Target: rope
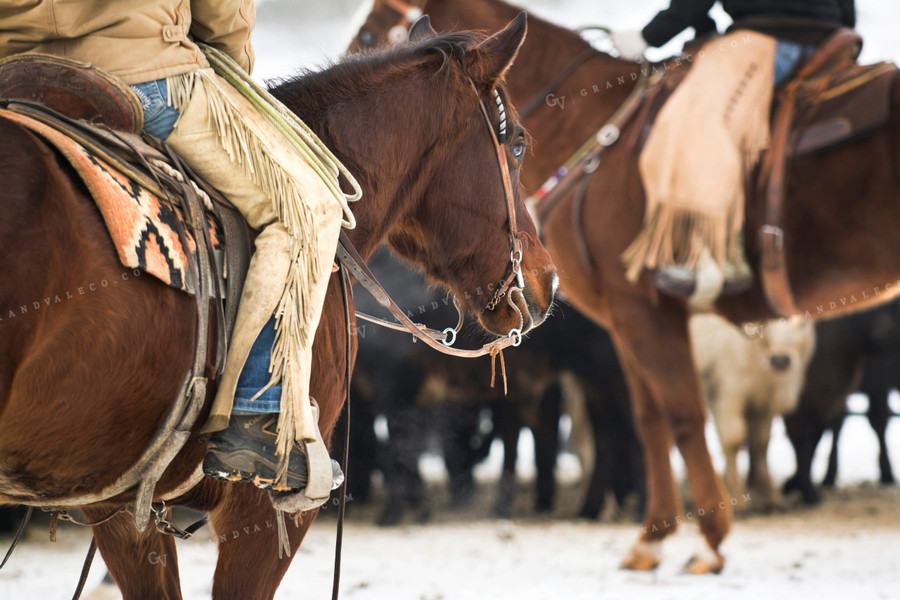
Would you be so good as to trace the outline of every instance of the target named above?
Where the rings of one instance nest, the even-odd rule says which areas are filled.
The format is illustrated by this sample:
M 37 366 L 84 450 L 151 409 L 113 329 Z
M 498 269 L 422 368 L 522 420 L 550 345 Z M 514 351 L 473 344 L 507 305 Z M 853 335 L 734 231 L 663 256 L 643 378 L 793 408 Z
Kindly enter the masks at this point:
M 350 202 L 358 201 L 362 196 L 362 190 L 355 178 L 312 131 L 309 127 L 264 88 L 257 83 L 228 55 L 214 48 L 200 44 L 211 66 L 217 74 L 238 90 L 262 113 L 267 116 L 270 120 L 292 144 L 305 160 L 321 178 L 342 208 L 344 215 L 343 228 L 354 229 L 356 221 L 349 206 Z M 350 194 L 344 193 L 340 184 L 340 176 L 344 177 L 354 191 Z

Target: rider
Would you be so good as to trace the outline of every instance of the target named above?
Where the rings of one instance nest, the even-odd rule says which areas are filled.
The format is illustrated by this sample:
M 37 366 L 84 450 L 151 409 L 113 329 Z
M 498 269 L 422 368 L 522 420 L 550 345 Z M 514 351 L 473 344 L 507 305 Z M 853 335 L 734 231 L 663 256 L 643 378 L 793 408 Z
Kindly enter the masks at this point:
M 752 284 L 752 274 L 744 256 L 742 233 L 745 179 L 768 143 L 770 106 L 774 87 L 789 77 L 800 62 L 837 28 L 855 26 L 854 0 L 722 0 L 722 6 L 735 22 L 725 37 L 708 41 L 695 56 L 691 70 L 661 110 L 640 157 L 639 166 L 647 196 L 647 209 L 643 231 L 623 255 L 629 279 L 635 282 L 643 269 L 655 269 L 654 282 L 662 292 L 678 296 L 712 299 L 722 293 L 737 293 Z M 709 13 L 716 0 L 671 0 L 669 8 L 658 13 L 641 31 L 619 31 L 610 36 L 623 59 L 639 60 L 648 46 L 662 46 L 686 28 L 693 27 L 698 38 L 717 32 Z
M 196 171 L 222 192 L 258 232 L 224 371 L 205 431 L 213 431 L 203 469 L 206 475 L 231 480 L 252 480 L 258 485 L 288 491 L 306 487 L 307 472 L 316 473 L 317 483 L 307 486 L 307 498 L 324 500 L 332 486 L 332 467 L 314 419 L 309 396 L 311 349 L 330 275 L 343 213 L 341 205 L 322 179 L 270 122 L 222 78 L 215 74 L 195 40 L 225 52 L 249 74 L 255 58 L 250 38 L 255 22 L 254 0 L 85 0 L 77 3 L 60 0 L 16 0 L 0 4 L 0 58 L 24 52 L 56 54 L 96 64 L 131 86 L 144 110 L 144 131 L 165 141 Z

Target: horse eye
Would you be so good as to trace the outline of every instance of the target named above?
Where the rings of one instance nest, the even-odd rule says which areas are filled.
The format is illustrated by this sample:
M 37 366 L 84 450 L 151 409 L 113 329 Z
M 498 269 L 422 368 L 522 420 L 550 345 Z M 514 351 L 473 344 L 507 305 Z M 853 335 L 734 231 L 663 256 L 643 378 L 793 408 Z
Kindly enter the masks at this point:
M 377 38 L 375 34 L 370 31 L 366 30 L 360 33 L 359 38 L 360 43 L 365 46 L 370 46 L 375 44 Z
M 521 160 L 524 155 L 527 145 L 523 142 L 518 142 L 511 147 L 512 153 L 517 160 Z

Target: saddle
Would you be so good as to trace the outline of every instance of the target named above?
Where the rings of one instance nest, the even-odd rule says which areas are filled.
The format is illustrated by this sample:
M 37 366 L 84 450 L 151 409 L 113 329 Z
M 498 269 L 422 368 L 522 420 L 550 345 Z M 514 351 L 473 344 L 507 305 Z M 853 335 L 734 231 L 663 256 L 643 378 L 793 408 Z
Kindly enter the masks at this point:
M 105 220 L 123 265 L 151 273 L 166 283 L 196 296 L 197 334 L 194 341 L 194 360 L 180 391 L 156 437 L 135 465 L 98 495 L 66 499 L 75 506 L 105 500 L 127 490 L 138 488 L 133 510 L 135 527 L 142 532 L 149 523 L 156 484 L 172 459 L 185 444 L 206 400 L 211 297 L 216 311 L 217 343 L 211 366 L 218 375 L 224 366 L 227 342 L 234 323 L 249 260 L 250 232 L 245 220 L 212 187 L 194 174 L 161 140 L 139 134 L 142 128 L 142 109 L 132 90 L 95 66 L 55 56 L 23 55 L 0 63 L 0 117 L 14 121 L 44 139 L 64 157 L 84 181 Z M 157 528 L 165 523 L 157 516 Z
M 897 77 L 898 69 L 894 64 L 885 62 L 862 66 L 856 62 L 863 40 L 852 30 L 842 29 L 831 36 L 798 71 L 794 78 L 777 90 L 770 147 L 762 159 L 755 191 L 758 206 L 764 206 L 762 221 L 758 231 L 758 244 L 760 255 L 760 276 L 763 290 L 770 307 L 777 316 L 786 317 L 799 313 L 790 284 L 787 269 L 785 235 L 783 227 L 783 208 L 790 162 L 793 158 L 823 151 L 871 132 L 886 123 L 890 115 L 891 87 Z
M 238 256 L 226 257 L 229 248 L 243 252 L 248 231 L 242 217 L 213 190 L 192 173 L 178 181 L 177 169 L 164 145 L 139 136 L 143 126 L 142 107 L 129 87 L 101 69 L 87 63 L 53 55 L 25 54 L 0 61 L 0 101 L 9 112 L 3 115 L 18 122 L 49 142 L 64 156 L 80 175 L 100 209 L 123 266 L 138 269 L 156 277 L 168 285 L 193 295 L 199 293 L 189 275 L 191 258 L 204 243 L 188 226 L 188 215 L 177 200 L 185 196 L 185 186 L 189 179 L 218 201 L 205 208 L 210 253 L 217 265 L 234 267 L 248 262 Z M 217 268 L 218 285 L 204 285 L 212 296 L 216 287 L 223 290 L 242 279 L 243 275 L 235 272 L 233 278 L 224 277 L 225 268 Z M 226 297 L 239 297 L 240 288 L 235 288 Z

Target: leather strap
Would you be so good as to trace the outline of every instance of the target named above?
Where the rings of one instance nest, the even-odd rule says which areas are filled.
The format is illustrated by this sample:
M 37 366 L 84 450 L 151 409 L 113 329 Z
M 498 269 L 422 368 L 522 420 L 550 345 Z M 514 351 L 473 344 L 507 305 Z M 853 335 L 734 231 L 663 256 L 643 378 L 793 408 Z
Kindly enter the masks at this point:
M 554 176 L 544 183 L 538 191 L 526 200 L 526 204 L 535 207 L 539 221 L 544 221 L 558 203 L 583 176 L 594 172 L 607 149 L 617 142 L 623 130 L 638 111 L 646 96 L 660 81 L 661 77 L 648 77 L 643 74 L 646 70 L 642 68 L 642 74 L 635 87 L 625 101 L 602 127 L 575 152 L 557 172 Z
M 352 304 L 352 290 L 347 269 L 343 267 L 340 271 L 340 281 L 344 311 L 346 334 L 345 369 L 345 383 L 346 387 L 345 404 L 345 424 L 342 469 L 344 476 L 344 480 L 339 493 L 339 499 L 335 548 L 332 600 L 338 600 L 340 586 L 343 528 L 346 504 L 346 493 L 348 478 L 348 466 L 351 410 L 350 403 L 350 386 L 352 375 L 351 364 L 352 360 L 351 345 L 352 338 L 350 308 Z
M 545 103 L 547 96 L 557 89 L 560 85 L 590 58 L 601 54 L 593 48 L 588 48 L 578 55 L 552 80 L 547 84 L 518 111 L 519 120 L 524 120 L 535 110 L 540 106 Z
M 764 157 L 760 171 L 759 180 L 764 187 L 764 221 L 758 232 L 760 255 L 760 276 L 763 292 L 770 307 L 776 315 L 784 318 L 800 313 L 791 287 L 786 258 L 786 244 L 784 228 L 784 200 L 793 145 L 791 134 L 794 121 L 798 94 L 823 92 L 831 82 L 832 75 L 808 79 L 826 69 L 838 70 L 840 63 L 852 64 L 858 54 L 861 41 L 858 35 L 851 30 L 840 30 L 823 45 L 798 72 L 795 78 L 784 86 L 772 130 L 770 149 Z
M 431 336 L 427 330 L 420 329 L 403 311 L 393 300 L 361 258 L 344 232 L 342 230 L 336 254 L 337 260 L 360 285 L 383 307 L 389 310 L 407 330 L 415 337 L 439 352 L 453 356 L 471 358 L 488 355 L 497 350 L 512 346 L 517 346 L 521 341 L 521 334 L 500 339 L 484 346 L 477 350 L 465 350 L 448 347 Z
M 93 534 L 84 560 L 80 577 L 73 595 L 72 600 L 79 600 L 85 586 L 92 564 L 96 551 L 96 541 Z
M 17 530 L 12 542 L 0 564 L 0 570 L 6 564 L 13 553 L 21 538 L 33 514 L 34 507 L 28 506 L 25 514 Z

